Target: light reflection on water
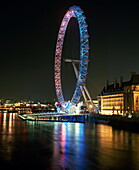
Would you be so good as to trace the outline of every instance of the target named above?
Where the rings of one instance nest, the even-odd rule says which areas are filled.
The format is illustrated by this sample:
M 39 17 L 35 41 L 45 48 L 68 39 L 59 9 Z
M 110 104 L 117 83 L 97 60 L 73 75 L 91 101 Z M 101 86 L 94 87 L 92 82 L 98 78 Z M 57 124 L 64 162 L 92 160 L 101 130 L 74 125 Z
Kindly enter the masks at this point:
M 110 126 L 98 124 L 90 123 L 82 124 L 84 123 L 72 123 L 50 122 L 26 122 L 19 119 L 17 114 L 11 113 L 0 113 L 0 164 L 6 168 L 23 169 L 78 169 L 134 169 L 139 169 L 139 133 L 135 133 L 127 131 L 114 129 Z

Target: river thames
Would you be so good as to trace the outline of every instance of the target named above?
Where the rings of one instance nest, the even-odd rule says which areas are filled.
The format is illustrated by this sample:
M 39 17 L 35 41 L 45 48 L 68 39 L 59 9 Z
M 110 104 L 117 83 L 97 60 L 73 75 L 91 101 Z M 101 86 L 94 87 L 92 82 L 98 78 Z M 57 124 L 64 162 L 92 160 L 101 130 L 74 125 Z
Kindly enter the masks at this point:
M 12 168 L 20 170 L 21 169 L 43 170 L 47 169 L 54 170 L 81 170 L 100 169 L 104 170 L 115 169 L 132 169 L 134 170 L 139 169 L 139 133 L 112 128 L 111 126 L 101 124 L 89 123 L 85 123 L 49 122 L 42 121 L 38 122 L 28 121 L 23 121 L 19 119 L 17 113 L 0 113 L 0 167 L 3 167 L 3 169 L 7 169 Z

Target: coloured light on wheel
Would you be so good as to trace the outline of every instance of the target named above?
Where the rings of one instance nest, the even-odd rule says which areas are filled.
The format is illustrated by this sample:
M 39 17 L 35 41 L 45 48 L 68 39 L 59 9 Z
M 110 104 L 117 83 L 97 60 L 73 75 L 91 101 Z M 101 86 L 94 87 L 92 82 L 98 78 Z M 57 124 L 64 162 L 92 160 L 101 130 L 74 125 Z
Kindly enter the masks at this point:
M 79 72 L 75 90 L 73 96 L 71 100 L 71 103 L 78 103 L 82 94 L 82 88 L 81 88 L 85 83 L 86 76 L 87 72 L 88 63 L 89 49 L 89 42 L 88 37 L 89 37 L 87 29 L 87 25 L 85 19 L 86 18 L 83 14 L 83 12 L 80 7 L 76 6 L 71 6 L 68 11 L 65 15 L 63 19 L 59 30 L 56 47 L 55 58 L 54 73 L 55 79 L 55 83 L 56 93 L 59 103 L 63 106 L 65 105 L 65 101 L 63 96 L 61 80 L 61 65 L 62 51 L 64 40 L 66 30 L 69 22 L 72 17 L 76 18 L 78 22 L 80 35 L 80 59 Z

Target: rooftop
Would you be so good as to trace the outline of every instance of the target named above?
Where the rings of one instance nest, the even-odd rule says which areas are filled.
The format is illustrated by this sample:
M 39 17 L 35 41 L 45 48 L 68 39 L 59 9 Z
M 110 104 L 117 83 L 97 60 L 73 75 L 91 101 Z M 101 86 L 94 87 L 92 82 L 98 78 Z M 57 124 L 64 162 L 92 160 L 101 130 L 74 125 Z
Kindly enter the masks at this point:
M 117 82 L 117 78 L 112 84 L 108 84 L 108 82 L 105 87 L 104 85 L 104 87 L 100 94 L 98 95 L 102 95 L 110 92 L 116 93 L 120 93 L 119 92 L 123 91 L 125 86 L 138 85 L 139 85 L 139 74 L 133 73 L 131 73 L 131 79 L 128 81 L 123 82 L 121 78 L 121 81 L 119 82 Z

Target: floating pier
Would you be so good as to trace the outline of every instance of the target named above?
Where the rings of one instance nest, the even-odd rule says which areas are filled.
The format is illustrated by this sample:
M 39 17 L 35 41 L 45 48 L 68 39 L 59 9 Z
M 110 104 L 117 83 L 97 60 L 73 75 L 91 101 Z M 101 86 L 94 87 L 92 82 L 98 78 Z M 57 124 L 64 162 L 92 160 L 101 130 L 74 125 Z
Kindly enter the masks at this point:
M 21 119 L 27 121 L 25 120 L 34 121 L 46 121 L 61 122 L 78 122 L 85 123 L 87 120 L 89 115 L 87 114 L 81 114 L 75 115 L 77 114 L 71 115 L 63 113 L 65 114 L 62 114 L 42 113 L 37 113 L 33 114 L 27 114 L 19 115 L 19 119 L 20 117 Z

